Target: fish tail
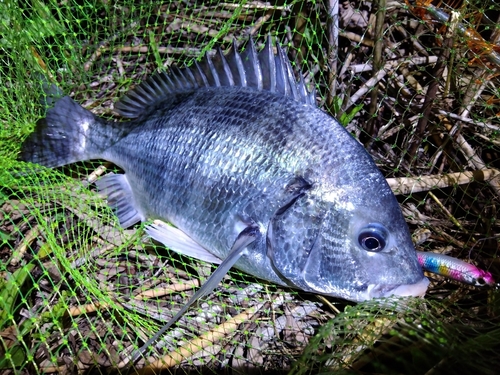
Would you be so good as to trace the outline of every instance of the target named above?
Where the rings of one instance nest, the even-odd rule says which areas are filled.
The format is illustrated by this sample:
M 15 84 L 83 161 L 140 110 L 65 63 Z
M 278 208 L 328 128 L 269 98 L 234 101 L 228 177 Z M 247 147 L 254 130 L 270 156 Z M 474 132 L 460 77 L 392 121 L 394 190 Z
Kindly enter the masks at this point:
M 19 158 L 21 160 L 39 164 L 49 167 L 56 167 L 80 161 L 98 158 L 103 145 L 96 144 L 96 133 L 99 133 L 98 129 L 102 129 L 106 122 L 85 109 L 69 97 L 65 96 L 56 101 L 53 107 L 48 110 L 45 118 L 38 121 L 34 131 L 23 144 Z

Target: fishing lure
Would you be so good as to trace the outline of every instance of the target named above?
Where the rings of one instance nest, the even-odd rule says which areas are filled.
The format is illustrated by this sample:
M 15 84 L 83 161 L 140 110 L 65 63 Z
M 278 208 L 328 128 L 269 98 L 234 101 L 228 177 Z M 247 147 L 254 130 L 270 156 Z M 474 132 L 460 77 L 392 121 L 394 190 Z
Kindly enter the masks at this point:
M 452 257 L 441 254 L 417 251 L 418 260 L 424 271 L 435 273 L 470 285 L 481 286 L 487 285 L 492 286 L 496 285 L 495 281 L 491 273 L 480 269 L 473 265 Z

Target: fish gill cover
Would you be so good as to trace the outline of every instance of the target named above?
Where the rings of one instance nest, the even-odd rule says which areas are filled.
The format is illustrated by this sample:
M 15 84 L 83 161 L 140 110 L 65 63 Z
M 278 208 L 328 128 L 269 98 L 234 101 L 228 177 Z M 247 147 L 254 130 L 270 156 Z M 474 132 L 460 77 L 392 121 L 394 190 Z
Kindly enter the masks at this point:
M 211 265 L 172 253 L 145 237 L 142 226 L 122 230 L 103 199 L 96 195 L 94 181 L 108 171 L 120 172 L 110 163 L 87 162 L 53 170 L 16 161 L 21 144 L 45 112 L 63 92 L 95 114 L 116 121 L 112 106 L 132 87 L 157 70 L 189 64 L 206 53 L 213 56 L 217 45 L 227 51 L 235 39 L 243 48 L 250 34 L 261 49 L 269 33 L 283 44 L 294 66 L 301 68 L 305 84 L 316 89 L 317 106 L 336 117 L 367 148 L 397 194 L 418 249 L 452 255 L 498 275 L 498 144 L 498 67 L 496 63 L 499 9 L 485 3 L 452 4 L 356 2 L 331 8 L 325 3 L 198 2 L 144 3 L 9 1 L 0 3 L 1 102 L 0 157 L 0 369 L 6 373 L 51 373 L 125 371 L 124 360 L 169 320 L 213 270 Z M 294 373 L 362 371 L 368 373 L 424 373 L 432 368 L 442 373 L 472 370 L 493 374 L 498 365 L 498 295 L 493 288 L 471 288 L 434 275 L 425 301 L 392 302 L 352 304 L 341 300 L 321 298 L 263 282 L 233 269 L 214 292 L 196 305 L 148 351 L 148 371 Z M 48 91 L 41 74 L 62 90 Z M 135 362 L 136 370 L 145 367 L 146 360 Z M 443 12 L 452 16 L 445 28 Z

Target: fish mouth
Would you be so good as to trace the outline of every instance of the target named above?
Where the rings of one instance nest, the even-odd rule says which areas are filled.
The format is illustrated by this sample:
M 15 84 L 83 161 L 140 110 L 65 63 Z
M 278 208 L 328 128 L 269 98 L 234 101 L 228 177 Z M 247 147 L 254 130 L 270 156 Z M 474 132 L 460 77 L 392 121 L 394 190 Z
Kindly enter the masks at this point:
M 393 296 L 400 297 L 410 296 L 417 297 L 423 297 L 427 290 L 429 284 L 429 280 L 424 276 L 420 281 L 414 284 L 392 285 L 369 285 L 365 295 L 366 299 L 389 297 Z

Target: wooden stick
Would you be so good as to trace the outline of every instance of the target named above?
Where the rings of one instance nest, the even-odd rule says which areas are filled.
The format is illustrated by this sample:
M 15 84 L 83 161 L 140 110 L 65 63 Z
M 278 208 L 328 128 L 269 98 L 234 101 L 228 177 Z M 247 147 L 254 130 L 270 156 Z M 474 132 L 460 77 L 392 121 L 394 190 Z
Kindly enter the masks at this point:
M 479 170 L 483 170 L 488 166 L 484 162 L 467 141 L 460 132 L 457 132 L 456 135 L 453 135 L 456 126 L 452 128 L 451 126 L 444 123 L 445 126 L 452 137 L 455 143 L 461 151 L 467 158 L 468 164 L 473 167 L 477 168 Z M 486 180 L 497 195 L 500 196 L 500 181 L 497 179 L 488 179 Z
M 10 260 L 10 266 L 17 266 L 20 262 L 26 253 L 30 245 L 37 239 L 41 232 L 40 227 L 36 225 L 25 235 L 23 240 L 16 247 L 12 253 L 12 256 Z
M 174 284 L 167 287 L 161 288 L 152 289 L 144 291 L 134 297 L 134 299 L 139 300 L 145 298 L 152 298 L 170 294 L 183 291 L 194 288 L 199 286 L 199 280 L 193 279 L 195 280 L 191 280 L 182 282 L 178 282 Z
M 489 181 L 491 185 L 492 179 L 497 179 L 500 175 L 499 171 L 495 169 L 484 169 L 482 170 L 459 172 L 448 174 L 410 177 L 388 178 L 387 181 L 389 185 L 396 195 L 402 195 L 425 191 L 429 191 L 434 189 L 466 184 L 475 181 Z

